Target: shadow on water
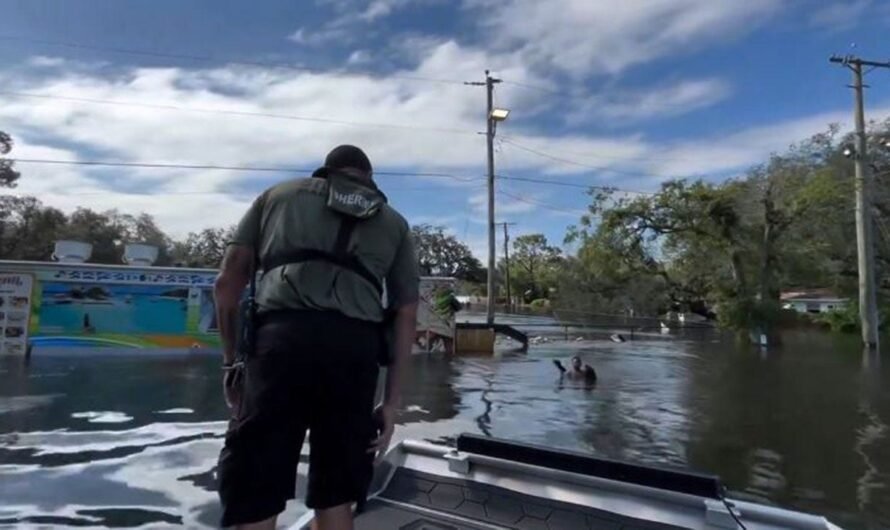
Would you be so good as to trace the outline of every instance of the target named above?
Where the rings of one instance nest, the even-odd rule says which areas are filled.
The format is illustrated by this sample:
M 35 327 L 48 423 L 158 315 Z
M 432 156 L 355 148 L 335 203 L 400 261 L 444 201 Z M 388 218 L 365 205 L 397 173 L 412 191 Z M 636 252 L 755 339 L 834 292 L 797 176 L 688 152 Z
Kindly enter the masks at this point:
M 862 355 L 854 339 L 792 333 L 781 351 L 762 352 L 718 339 L 637 341 L 623 343 L 587 340 L 538 344 L 526 355 L 448 359 L 434 356 L 415 356 L 408 368 L 398 437 L 448 442 L 463 431 L 591 452 L 606 457 L 670 465 L 720 474 L 736 495 L 826 515 L 846 529 L 890 528 L 890 392 L 887 360 L 872 354 Z M 227 413 L 221 398 L 218 359 L 208 356 L 166 357 L 35 357 L 28 367 L 13 359 L 0 360 L 0 526 L 153 526 L 215 527 L 218 519 L 215 470 Z M 576 353 L 600 375 L 595 386 L 560 378 L 552 360 L 566 361 Z M 305 508 L 294 502 L 282 522 L 293 521 Z

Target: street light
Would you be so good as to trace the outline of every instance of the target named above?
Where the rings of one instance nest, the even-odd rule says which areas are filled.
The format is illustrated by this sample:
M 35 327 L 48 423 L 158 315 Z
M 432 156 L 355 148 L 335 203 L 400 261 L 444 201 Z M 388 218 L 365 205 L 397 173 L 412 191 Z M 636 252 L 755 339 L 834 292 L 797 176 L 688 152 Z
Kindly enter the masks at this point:
M 497 124 L 506 120 L 510 113 L 508 109 L 497 108 L 493 108 L 489 114 L 489 120 L 491 127 L 491 136 L 493 137 L 495 133 L 497 128 Z
M 855 148 L 851 145 L 848 144 L 843 147 L 842 153 L 844 157 L 848 158 L 852 158 L 855 154 L 856 153 Z
M 495 122 L 501 122 L 506 120 L 510 112 L 511 111 L 507 109 L 495 108 L 491 111 L 489 118 Z

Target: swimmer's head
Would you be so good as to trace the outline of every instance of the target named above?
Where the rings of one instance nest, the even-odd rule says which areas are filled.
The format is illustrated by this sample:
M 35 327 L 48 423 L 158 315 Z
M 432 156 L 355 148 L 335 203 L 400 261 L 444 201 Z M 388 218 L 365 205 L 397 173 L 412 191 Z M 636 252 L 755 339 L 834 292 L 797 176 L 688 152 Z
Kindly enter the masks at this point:
M 582 367 L 582 361 L 580 357 L 578 356 L 574 356 L 571 360 L 572 363 L 572 367 L 576 370 L 580 370 Z

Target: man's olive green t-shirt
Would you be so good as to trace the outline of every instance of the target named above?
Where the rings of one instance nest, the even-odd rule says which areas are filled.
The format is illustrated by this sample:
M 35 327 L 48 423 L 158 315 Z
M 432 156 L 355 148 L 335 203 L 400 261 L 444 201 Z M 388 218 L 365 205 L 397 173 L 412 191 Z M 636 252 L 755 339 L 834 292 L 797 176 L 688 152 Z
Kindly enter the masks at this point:
M 355 224 L 346 249 L 385 285 L 385 301 L 374 285 L 357 273 L 329 262 L 316 260 L 286 265 L 264 272 L 258 284 L 257 297 L 260 313 L 277 310 L 334 310 L 353 318 L 376 322 L 382 322 L 384 305 L 393 308 L 416 302 L 419 297 L 419 274 L 413 240 L 407 221 L 388 204 L 384 204 L 376 214 Z M 306 178 L 286 182 L 269 189 L 254 202 L 237 227 L 232 243 L 258 248 L 260 261 L 302 249 L 310 249 L 333 252 L 342 217 L 327 206 L 329 184 L 326 179 Z

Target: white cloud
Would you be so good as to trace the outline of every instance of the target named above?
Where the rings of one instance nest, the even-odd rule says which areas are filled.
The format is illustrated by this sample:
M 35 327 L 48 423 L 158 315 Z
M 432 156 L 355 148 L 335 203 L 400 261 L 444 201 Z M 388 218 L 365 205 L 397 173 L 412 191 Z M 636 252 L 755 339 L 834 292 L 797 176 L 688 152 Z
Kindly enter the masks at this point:
M 347 60 L 347 64 L 352 65 L 360 65 L 369 63 L 372 59 L 372 56 L 370 52 L 366 50 L 357 50 L 352 52 Z
M 839 32 L 853 29 L 859 25 L 863 18 L 873 5 L 873 0 L 846 0 L 833 2 L 815 10 L 809 17 L 809 23 L 814 28 L 831 32 Z
M 852 121 L 849 112 L 839 110 L 753 127 L 723 136 L 683 141 L 660 149 L 653 154 L 644 169 L 652 174 L 665 177 L 680 177 L 692 175 L 722 174 L 730 171 L 743 170 L 767 161 L 770 155 L 784 151 L 792 145 L 820 132 L 825 132 L 830 124 L 835 123 L 840 125 L 843 133 L 852 130 Z M 890 105 L 886 104 L 869 109 L 869 116 L 875 119 L 884 119 L 890 116 Z
M 139 68 L 111 77 L 79 68 L 48 77 L 10 76 L 9 91 L 56 96 L 62 100 L 1 96 L 0 121 L 17 140 L 16 157 L 46 159 L 95 159 L 173 163 L 280 166 L 313 169 L 332 146 L 345 142 L 365 147 L 378 170 L 446 171 L 473 178 L 480 177 L 485 143 L 476 133 L 480 126 L 479 108 L 485 93 L 462 85 L 420 83 L 405 79 L 229 66 L 215 69 Z M 217 171 L 109 169 L 21 164 L 24 177 L 17 193 L 37 195 L 50 204 L 69 211 L 79 205 L 97 208 L 118 207 L 155 214 L 164 228 L 177 235 L 203 226 L 229 224 L 240 216 L 250 198 L 207 194 L 244 186 L 261 175 L 265 183 L 288 175 Z M 430 55 L 415 69 L 398 73 L 408 76 L 481 72 L 487 56 L 448 42 L 430 48 Z M 225 110 L 230 112 L 275 114 L 364 123 L 403 124 L 406 128 L 351 126 L 333 123 L 192 111 L 183 109 Z M 479 184 L 420 176 L 423 185 L 444 188 Z M 86 99 L 177 107 L 182 111 L 90 103 Z M 402 179 L 382 177 L 384 189 L 402 187 Z M 518 80 L 528 75 L 516 64 L 509 71 Z M 418 130 L 412 127 L 450 129 L 458 133 Z M 133 190 L 154 195 L 128 195 Z
M 378 19 L 386 17 L 398 11 L 406 8 L 432 4 L 442 0 L 373 0 L 368 3 L 367 7 L 361 14 L 359 18 L 365 21 L 372 22 Z
M 361 14 L 360 18 L 370 21 L 387 16 L 392 13 L 393 10 L 398 2 L 391 0 L 375 0 L 369 4 L 366 10 Z
M 28 58 L 27 65 L 38 68 L 53 68 L 62 66 L 66 64 L 66 60 L 62 58 L 39 55 Z
M 782 0 L 717 1 L 713 0 L 627 0 L 621 3 L 585 0 L 465 0 L 466 5 L 477 10 L 487 32 L 501 48 L 518 49 L 526 59 L 540 68 L 560 70 L 578 76 L 593 73 L 617 73 L 629 67 L 667 56 L 703 48 L 711 43 L 725 40 L 752 30 L 783 6 Z
M 582 121 L 592 116 L 624 121 L 638 121 L 684 114 L 694 110 L 711 106 L 728 98 L 732 92 L 731 85 L 724 80 L 712 78 L 710 79 L 684 80 L 671 85 L 644 90 L 618 92 L 613 96 L 594 95 L 577 113 L 570 114 L 569 120 Z
M 304 46 L 317 47 L 332 44 L 348 44 L 356 41 L 367 26 L 375 23 L 401 10 L 412 7 L 436 4 L 443 0 L 317 0 L 316 4 L 332 7 L 337 14 L 317 29 L 312 30 L 305 27 L 300 28 L 288 36 L 288 40 Z
M 522 214 L 536 211 L 539 207 L 531 201 L 525 200 L 521 200 L 511 197 L 502 195 L 498 195 L 496 199 L 496 211 L 498 215 Z M 487 215 L 488 207 L 488 195 L 486 190 L 471 196 L 468 201 L 475 215 Z
M 289 115 L 374 124 L 401 124 L 410 128 L 351 126 L 324 122 L 96 104 L 74 101 L 1 97 L 0 122 L 17 140 L 17 158 L 86 159 L 276 166 L 314 169 L 333 145 L 349 142 L 366 148 L 377 169 L 449 172 L 477 179 L 484 174 L 485 142 L 477 133 L 484 125 L 484 90 L 457 84 L 416 82 L 413 78 L 478 79 L 486 67 L 496 63 L 500 77 L 521 83 L 544 84 L 523 63 L 519 52 L 490 53 L 453 42 L 426 39 L 416 66 L 385 77 L 329 72 L 317 73 L 269 68 L 230 67 L 199 70 L 176 68 L 141 68 L 111 77 L 81 67 L 51 76 L 8 76 L 8 90 L 68 97 L 168 105 L 186 109 L 218 109 L 236 112 Z M 636 183 L 651 190 L 659 178 L 737 170 L 763 161 L 769 153 L 823 129 L 831 121 L 845 122 L 849 112 L 841 110 L 717 137 L 655 143 L 640 134 L 603 137 L 578 133 L 551 137 L 511 119 L 497 134 L 550 156 L 545 157 L 505 145 L 498 161 L 499 174 L 523 173 L 606 183 L 626 187 Z M 18 193 L 36 194 L 48 203 L 69 210 L 78 205 L 152 212 L 164 228 L 177 235 L 206 226 L 229 224 L 237 220 L 252 197 L 193 192 L 225 192 L 246 187 L 261 177 L 265 183 L 288 175 L 216 171 L 158 170 L 99 170 L 75 167 L 20 165 L 24 175 Z M 650 115 L 699 104 L 729 89 L 718 80 L 687 80 L 653 89 L 653 95 L 638 90 L 604 111 L 631 117 L 638 106 Z M 518 118 L 551 96 L 505 85 L 498 88 L 498 102 L 515 109 Z M 422 178 L 423 185 L 450 191 L 470 214 L 484 211 L 484 202 L 453 194 L 455 185 L 470 194 L 481 181 L 463 182 L 440 178 Z M 498 196 L 498 214 L 545 212 L 538 204 Z M 381 177 L 383 188 L 403 186 L 403 180 Z M 432 216 L 449 208 L 436 201 Z M 870 110 L 870 116 L 887 115 L 887 108 Z M 409 127 L 447 129 L 459 132 L 428 131 Z M 635 182 L 623 176 L 627 172 L 641 175 Z M 676 107 L 658 106 L 664 98 Z M 127 194 L 133 190 L 154 195 Z
M 338 26 L 327 25 L 317 30 L 308 30 L 305 28 L 300 28 L 286 38 L 291 41 L 298 44 L 311 47 L 317 47 L 340 41 L 341 42 L 353 42 L 350 36 L 350 32 L 347 28 Z
M 446 0 L 315 0 L 319 5 L 332 7 L 351 23 L 366 22 L 373 22 L 379 19 L 384 18 L 404 9 L 440 3 Z

